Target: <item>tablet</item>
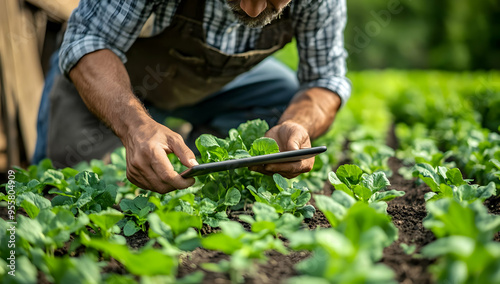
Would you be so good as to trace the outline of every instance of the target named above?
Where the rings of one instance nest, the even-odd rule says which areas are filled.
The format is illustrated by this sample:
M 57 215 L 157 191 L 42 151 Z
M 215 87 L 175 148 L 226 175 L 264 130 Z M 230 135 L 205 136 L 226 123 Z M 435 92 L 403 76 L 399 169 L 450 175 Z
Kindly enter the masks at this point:
M 297 150 L 276 153 L 251 157 L 203 164 L 198 165 L 188 169 L 181 173 L 184 178 L 212 173 L 214 172 L 230 170 L 238 168 L 247 167 L 266 164 L 277 163 L 292 162 L 310 158 L 327 150 L 326 146 L 320 146 L 318 147 L 308 148 Z

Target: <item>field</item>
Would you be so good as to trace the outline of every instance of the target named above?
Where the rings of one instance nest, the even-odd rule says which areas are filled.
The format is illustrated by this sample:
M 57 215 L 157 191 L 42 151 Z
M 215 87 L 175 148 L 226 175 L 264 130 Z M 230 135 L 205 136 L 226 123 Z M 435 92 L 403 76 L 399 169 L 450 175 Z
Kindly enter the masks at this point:
M 163 195 L 142 190 L 126 180 L 124 149 L 118 149 L 111 157 L 111 165 L 97 160 L 72 168 L 54 169 L 49 159 L 27 169 L 15 168 L 0 196 L 0 229 L 7 234 L 0 234 L 0 283 L 460 283 L 500 283 L 500 72 L 468 72 L 460 73 L 386 70 L 355 72 L 348 74 L 353 83 L 353 97 L 341 111 L 329 132 L 313 143 L 328 146 L 328 152 L 317 156 L 313 171 L 290 181 L 278 175 L 266 176 L 243 169 L 201 176 L 193 187 Z M 257 120 L 248 122 L 229 132 L 225 139 L 203 134 L 197 141 L 201 163 L 277 152 L 276 142 L 262 137 L 268 128 L 265 122 Z M 170 158 L 177 171 L 184 168 L 174 156 Z

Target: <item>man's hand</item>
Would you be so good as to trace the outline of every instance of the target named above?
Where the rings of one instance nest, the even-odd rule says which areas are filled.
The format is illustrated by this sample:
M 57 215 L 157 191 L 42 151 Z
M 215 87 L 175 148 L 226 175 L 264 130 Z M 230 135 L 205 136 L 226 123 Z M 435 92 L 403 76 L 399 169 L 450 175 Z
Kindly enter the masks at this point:
M 311 140 L 315 139 L 327 131 L 333 121 L 341 103 L 340 97 L 334 93 L 324 88 L 311 88 L 296 95 L 281 117 L 278 125 L 270 129 L 265 135 L 276 140 L 281 151 L 288 151 L 311 147 Z M 252 170 L 267 174 L 279 173 L 287 178 L 293 178 L 302 173 L 310 171 L 314 164 L 314 157 L 308 159 L 296 162 L 272 164 L 249 168 Z
M 309 135 L 306 129 L 298 123 L 292 122 L 284 122 L 273 127 L 266 133 L 266 137 L 273 138 L 277 143 L 281 152 L 302 149 L 311 147 L 311 143 Z M 287 178 L 293 178 L 302 173 L 308 172 L 312 169 L 314 162 L 314 157 L 296 162 L 270 164 L 252 167 L 249 169 L 270 175 L 276 173 L 278 173 Z
M 194 184 L 194 178 L 183 178 L 180 174 L 175 171 L 166 154 L 174 153 L 180 160 L 183 165 L 190 167 L 197 165 L 194 153 L 186 146 L 182 137 L 168 128 L 158 123 L 152 121 L 136 129 L 129 132 L 127 136 L 123 141 L 126 149 L 127 165 L 127 177 L 131 182 L 144 189 L 148 189 L 160 193 L 166 193 L 178 189 L 186 188 Z

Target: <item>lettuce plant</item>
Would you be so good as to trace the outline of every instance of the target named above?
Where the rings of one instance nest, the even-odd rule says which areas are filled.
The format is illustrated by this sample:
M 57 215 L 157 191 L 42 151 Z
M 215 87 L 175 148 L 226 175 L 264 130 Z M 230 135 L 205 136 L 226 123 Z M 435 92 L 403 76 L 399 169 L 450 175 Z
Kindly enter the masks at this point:
M 202 265 L 202 268 L 216 272 L 229 273 L 233 283 L 240 283 L 244 280 L 243 275 L 246 273 L 255 273 L 255 265 L 259 262 L 265 262 L 266 259 L 265 252 L 269 250 L 274 250 L 287 255 L 287 250 L 280 239 L 276 239 L 271 235 L 269 230 L 261 230 L 257 232 L 247 232 L 240 223 L 232 221 L 224 221 L 220 222 L 221 232 L 209 235 L 202 239 L 202 246 L 207 249 L 218 250 L 223 252 L 231 256 L 229 261 L 223 260 L 218 263 L 207 263 Z
M 377 172 L 370 174 L 364 173 L 357 165 L 343 165 L 338 168 L 336 173 L 334 172 L 330 172 L 329 177 L 329 181 L 336 189 L 344 192 L 355 199 L 367 203 L 385 202 L 404 195 L 404 192 L 395 190 L 386 190 L 390 183 L 384 172 Z
M 248 187 L 255 200 L 273 207 L 277 213 L 282 214 L 286 212 L 299 216 L 303 216 L 305 218 L 312 218 L 315 212 L 315 208 L 311 205 L 305 205 L 310 200 L 311 196 L 308 188 L 301 182 L 293 182 L 291 186 L 288 181 L 279 174 L 274 174 L 273 178 L 276 187 L 280 191 L 276 193 L 269 192 L 263 185 L 257 189 L 250 185 Z
M 479 200 L 483 201 L 496 193 L 496 188 L 494 183 L 492 182 L 485 186 L 481 186 L 474 184 L 468 184 L 472 180 L 463 179 L 462 174 L 458 168 L 449 169 L 441 166 L 435 168 L 428 164 L 422 163 L 414 166 L 413 175 L 419 178 L 427 184 L 431 188 L 432 192 L 426 193 L 425 198 L 428 201 L 442 199 L 440 198 L 452 197 L 460 201 L 474 202 L 475 200 Z
M 323 229 L 315 231 L 300 231 L 290 237 L 290 246 L 295 250 L 308 250 L 312 251 L 312 256 L 298 263 L 295 267 L 302 275 L 290 278 L 286 283 L 294 284 L 305 283 L 378 283 L 396 283 L 394 280 L 394 272 L 386 266 L 373 261 L 370 254 L 366 249 L 374 242 L 380 239 L 373 240 L 374 235 L 369 233 L 356 242 L 350 239 L 343 234 L 333 229 Z M 364 249 L 356 249 L 361 246 Z M 376 235 L 380 237 L 383 235 Z
M 240 220 L 250 224 L 253 232 L 258 233 L 264 231 L 266 231 L 275 236 L 281 235 L 285 236 L 285 237 L 298 230 L 301 226 L 303 218 L 295 216 L 289 213 L 286 213 L 280 216 L 276 211 L 274 207 L 267 205 L 263 203 L 255 202 L 252 207 L 252 211 L 254 212 L 254 217 L 247 215 L 239 215 Z

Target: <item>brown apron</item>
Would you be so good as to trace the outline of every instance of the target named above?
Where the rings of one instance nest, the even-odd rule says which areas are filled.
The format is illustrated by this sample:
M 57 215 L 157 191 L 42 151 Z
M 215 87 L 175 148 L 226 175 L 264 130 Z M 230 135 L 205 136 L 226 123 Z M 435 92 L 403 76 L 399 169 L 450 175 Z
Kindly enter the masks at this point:
M 264 27 L 255 46 L 255 50 L 233 55 L 226 54 L 206 44 L 205 33 L 203 27 L 205 0 L 182 0 L 179 5 L 170 25 L 161 34 L 148 38 L 139 38 L 132 46 L 127 54 L 128 61 L 126 65 L 131 80 L 134 93 L 143 100 L 163 109 L 171 110 L 183 106 L 193 105 L 211 94 L 216 92 L 239 75 L 249 70 L 274 52 L 280 49 L 292 39 L 293 35 L 292 23 L 289 14 L 289 7 L 285 10 L 283 16 Z

